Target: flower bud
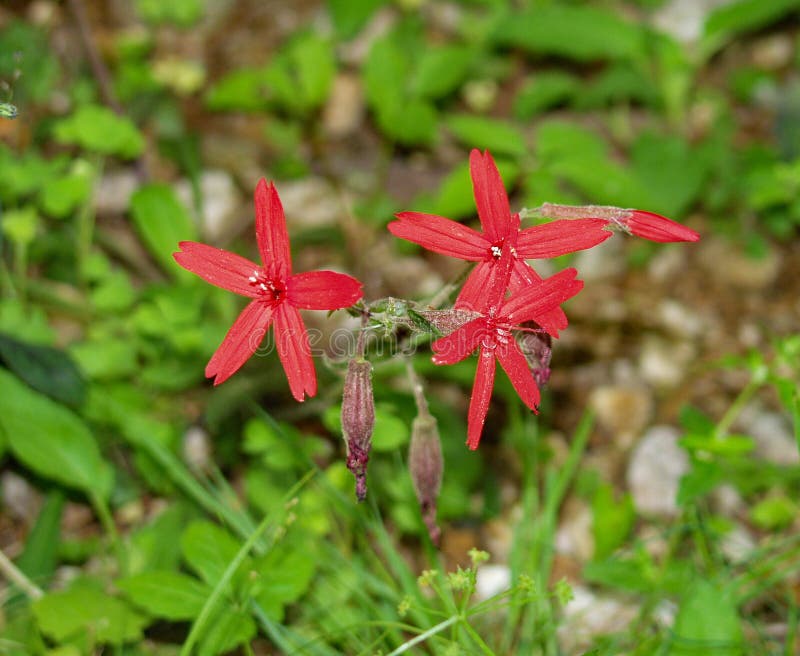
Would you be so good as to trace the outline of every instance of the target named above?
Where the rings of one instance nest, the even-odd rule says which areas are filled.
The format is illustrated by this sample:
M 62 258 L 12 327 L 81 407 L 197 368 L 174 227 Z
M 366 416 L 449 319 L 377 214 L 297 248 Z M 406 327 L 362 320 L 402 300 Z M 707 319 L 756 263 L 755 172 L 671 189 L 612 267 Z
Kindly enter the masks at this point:
M 552 353 L 552 339 L 549 334 L 543 331 L 537 323 L 530 321 L 521 325 L 532 329 L 531 331 L 519 332 L 517 336 L 517 342 L 529 366 L 537 386 L 541 387 L 547 383 L 551 374 L 550 364 Z
M 366 473 L 375 419 L 374 399 L 372 385 L 372 365 L 366 360 L 359 357 L 350 360 L 345 380 L 341 413 L 341 423 L 347 451 L 347 467 L 356 477 L 356 495 L 359 502 L 366 498 Z
M 420 412 L 414 420 L 412 424 L 411 440 L 409 450 L 409 469 L 416 495 L 420 504 L 422 515 L 430 537 L 434 544 L 438 544 L 440 536 L 440 530 L 436 523 L 437 501 L 441 486 L 443 470 L 443 461 L 437 423 L 436 419 L 427 412 Z
M 631 210 L 629 218 L 623 222 L 624 227 L 634 235 L 656 242 L 666 243 L 671 242 L 694 242 L 700 240 L 700 235 L 695 231 L 666 217 L 650 212 L 639 210 Z

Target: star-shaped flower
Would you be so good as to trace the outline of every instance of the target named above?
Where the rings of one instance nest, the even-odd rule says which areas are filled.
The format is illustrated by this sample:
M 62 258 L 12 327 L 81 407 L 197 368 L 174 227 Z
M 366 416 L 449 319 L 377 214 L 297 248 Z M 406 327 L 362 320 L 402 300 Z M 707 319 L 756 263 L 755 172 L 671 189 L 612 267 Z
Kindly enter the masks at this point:
M 418 244 L 437 253 L 477 263 L 467 279 L 455 303 L 455 308 L 481 309 L 492 270 L 497 266 L 503 247 L 508 246 L 513 257 L 509 288 L 513 292 L 542 280 L 525 259 L 550 258 L 593 247 L 611 236 L 611 232 L 604 229 L 608 222 L 603 219 L 558 220 L 521 230 L 519 213 L 511 213 L 508 198 L 495 162 L 489 153 L 472 150 L 470 156 L 470 171 L 478 214 L 483 231 L 479 232 L 460 223 L 440 216 L 415 212 L 401 212 L 387 227 L 393 235 Z M 555 331 L 566 327 L 567 321 L 561 309 L 556 306 L 542 317 L 542 326 Z
M 464 359 L 480 346 L 479 356 L 468 415 L 468 447 L 473 450 L 478 447 L 490 400 L 496 368 L 495 362 L 499 361 L 523 402 L 536 413 L 541 394 L 525 357 L 513 335 L 514 330 L 526 330 L 522 323 L 533 321 L 545 326 L 544 317 L 550 316 L 559 305 L 579 292 L 584 283 L 576 278 L 577 270 L 569 268 L 547 279 L 534 281 L 504 300 L 505 291 L 503 269 L 510 268 L 510 255 L 504 249 L 493 277 L 484 293 L 487 300 L 483 313 L 448 335 L 437 340 L 432 344 L 434 364 L 453 364 Z M 545 328 L 546 332 L 554 337 L 558 336 L 557 329 Z
M 316 271 L 293 274 L 284 211 L 274 185 L 260 179 L 255 190 L 256 236 L 263 265 L 259 265 L 239 255 L 200 243 L 185 241 L 179 244 L 181 251 L 173 254 L 179 265 L 215 285 L 252 299 L 239 316 L 206 366 L 205 376 L 214 378 L 214 385 L 222 383 L 237 371 L 256 350 L 271 324 L 275 326 L 276 347 L 294 398 L 299 401 L 317 393 L 316 376 L 305 326 L 298 309 L 334 310 L 350 306 L 362 297 L 361 283 L 351 276 L 331 271 Z

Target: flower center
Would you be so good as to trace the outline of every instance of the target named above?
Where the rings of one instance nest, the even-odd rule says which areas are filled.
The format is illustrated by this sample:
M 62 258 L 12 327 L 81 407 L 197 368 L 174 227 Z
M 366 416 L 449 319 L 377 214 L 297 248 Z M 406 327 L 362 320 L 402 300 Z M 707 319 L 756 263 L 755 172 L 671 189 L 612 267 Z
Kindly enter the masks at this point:
M 285 286 L 281 280 L 268 277 L 263 270 L 255 270 L 248 280 L 250 286 L 254 287 L 263 300 L 274 303 L 282 300 L 285 293 Z
M 499 240 L 490 246 L 487 254 L 491 260 L 497 261 L 501 258 L 503 249 L 506 245 L 506 238 Z M 508 244 L 510 251 L 513 258 L 516 258 L 517 256 L 516 250 L 513 245 Z
M 505 321 L 499 320 L 491 315 L 486 318 L 486 330 L 481 345 L 487 349 L 493 349 L 500 345 L 507 345 L 512 338 L 510 327 Z

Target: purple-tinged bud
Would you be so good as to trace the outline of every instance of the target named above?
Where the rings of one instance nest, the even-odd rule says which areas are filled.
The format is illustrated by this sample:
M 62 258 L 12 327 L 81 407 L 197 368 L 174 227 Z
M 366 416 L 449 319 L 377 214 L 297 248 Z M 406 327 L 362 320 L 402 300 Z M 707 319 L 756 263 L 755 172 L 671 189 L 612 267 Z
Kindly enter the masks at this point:
M 443 461 L 437 423 L 436 419 L 427 412 L 420 412 L 414 420 L 412 424 L 411 440 L 409 450 L 409 469 L 416 495 L 420 504 L 422 515 L 430 537 L 434 544 L 438 545 L 440 537 L 440 530 L 436 522 L 437 506 L 437 501 L 441 486 L 443 470 Z
M 532 330 L 517 333 L 517 341 L 532 373 L 537 386 L 542 387 L 549 381 L 551 370 L 549 366 L 552 354 L 552 337 L 541 328 L 536 322 L 530 321 L 521 325 Z
M 366 483 L 366 474 L 375 419 L 375 413 L 372 383 L 372 365 L 361 356 L 350 360 L 345 378 L 341 414 L 341 424 L 347 450 L 347 466 L 356 478 L 356 495 L 359 502 L 365 499 L 367 490 Z
M 479 312 L 463 309 L 449 309 L 447 310 L 427 310 L 418 312 L 424 319 L 434 326 L 444 336 L 448 335 L 477 317 L 481 316 Z

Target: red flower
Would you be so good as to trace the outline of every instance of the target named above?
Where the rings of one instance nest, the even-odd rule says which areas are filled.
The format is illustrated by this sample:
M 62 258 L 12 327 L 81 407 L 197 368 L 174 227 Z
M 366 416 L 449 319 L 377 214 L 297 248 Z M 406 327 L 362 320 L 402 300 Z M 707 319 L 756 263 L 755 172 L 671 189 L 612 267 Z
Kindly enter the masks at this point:
M 283 208 L 274 185 L 260 179 L 255 190 L 256 236 L 263 266 L 233 253 L 196 242 L 180 242 L 181 251 L 173 254 L 179 265 L 215 285 L 253 299 L 243 310 L 206 366 L 205 375 L 213 378 L 216 386 L 235 373 L 256 350 L 270 325 L 274 322 L 278 355 L 285 371 L 292 394 L 297 401 L 304 401 L 304 393 L 314 397 L 317 388 L 316 377 L 306 330 L 298 309 L 334 310 L 350 306 L 362 297 L 361 282 L 347 275 L 329 271 L 314 271 L 292 275 L 289 242 Z
M 452 220 L 439 216 L 414 212 L 401 212 L 387 227 L 393 235 L 418 244 L 434 252 L 478 263 L 467 279 L 455 303 L 455 307 L 482 310 L 491 272 L 496 266 L 504 245 L 510 247 L 513 260 L 509 287 L 512 292 L 541 281 L 541 277 L 527 264 L 526 259 L 551 258 L 595 246 L 612 235 L 604 228 L 608 222 L 603 219 L 559 220 L 521 230 L 519 213 L 511 214 L 508 198 L 496 165 L 488 151 L 483 154 L 473 149 L 470 156 L 470 169 L 476 205 L 483 232 L 479 232 Z M 559 307 L 555 306 L 541 317 L 543 326 L 555 331 L 567 327 L 566 317 Z
M 618 224 L 625 230 L 634 235 L 656 242 L 664 243 L 673 242 L 697 242 L 700 238 L 699 233 L 687 227 L 661 215 L 641 210 L 630 210 L 629 215 L 619 220 Z
M 512 330 L 525 330 L 519 325 L 532 320 L 544 326 L 543 317 L 550 316 L 561 303 L 578 293 L 583 286 L 583 282 L 576 279 L 576 269 L 569 268 L 545 280 L 540 279 L 531 283 L 504 301 L 503 275 L 497 276 L 484 291 L 487 297 L 487 310 L 452 333 L 435 341 L 432 345 L 434 364 L 453 364 L 464 359 L 480 346 L 479 357 L 468 414 L 468 447 L 473 450 L 478 447 L 490 400 L 495 374 L 495 360 L 499 361 L 523 402 L 536 413 L 541 394 L 525 357 L 512 334 Z M 504 250 L 497 269 L 510 266 L 511 262 L 502 262 L 511 256 Z M 557 338 L 557 330 L 545 328 L 548 333 Z

